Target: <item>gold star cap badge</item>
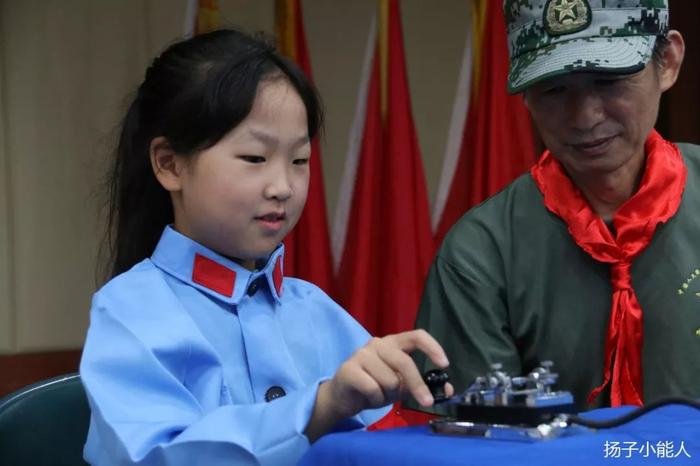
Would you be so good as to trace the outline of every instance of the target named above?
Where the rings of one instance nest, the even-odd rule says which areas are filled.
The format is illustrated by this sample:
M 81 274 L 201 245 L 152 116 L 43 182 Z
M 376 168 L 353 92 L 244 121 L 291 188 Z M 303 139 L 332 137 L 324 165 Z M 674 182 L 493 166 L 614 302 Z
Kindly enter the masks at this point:
M 591 6 L 587 0 L 548 0 L 544 8 L 543 21 L 545 30 L 552 36 L 557 36 L 574 33 L 587 28 L 591 24 L 592 18 Z
M 657 36 L 666 34 L 668 30 L 668 0 L 504 0 L 503 8 L 508 36 L 510 63 L 508 82 L 508 92 L 513 93 L 521 92 L 536 83 L 550 78 L 575 72 L 606 72 L 618 74 L 634 73 L 644 68 L 651 59 Z

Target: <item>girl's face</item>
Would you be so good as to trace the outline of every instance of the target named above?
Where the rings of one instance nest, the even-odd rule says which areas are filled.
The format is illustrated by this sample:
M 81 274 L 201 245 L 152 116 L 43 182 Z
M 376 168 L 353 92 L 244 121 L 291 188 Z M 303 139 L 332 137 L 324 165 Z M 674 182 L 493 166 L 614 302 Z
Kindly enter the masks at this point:
M 307 197 L 311 146 L 309 141 L 306 110 L 302 100 L 286 79 L 273 78 L 260 82 L 251 114 L 216 144 L 189 159 L 181 159 L 176 163 L 183 167 L 180 171 L 180 191 L 173 193 L 175 229 L 203 245 L 252 269 L 256 259 L 264 258 L 271 253 L 298 221 Z

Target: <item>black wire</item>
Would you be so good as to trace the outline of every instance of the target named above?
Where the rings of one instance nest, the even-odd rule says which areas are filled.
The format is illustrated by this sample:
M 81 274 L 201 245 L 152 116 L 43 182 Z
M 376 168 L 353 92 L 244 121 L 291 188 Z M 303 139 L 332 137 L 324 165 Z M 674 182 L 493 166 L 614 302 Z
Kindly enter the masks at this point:
M 696 401 L 692 399 L 680 397 L 670 397 L 660 399 L 639 408 L 625 415 L 606 421 L 598 421 L 587 419 L 577 415 L 567 415 L 567 421 L 571 424 L 576 424 L 595 429 L 604 429 L 616 427 L 627 423 L 660 407 L 672 404 L 682 405 L 691 407 L 700 410 L 700 401 Z

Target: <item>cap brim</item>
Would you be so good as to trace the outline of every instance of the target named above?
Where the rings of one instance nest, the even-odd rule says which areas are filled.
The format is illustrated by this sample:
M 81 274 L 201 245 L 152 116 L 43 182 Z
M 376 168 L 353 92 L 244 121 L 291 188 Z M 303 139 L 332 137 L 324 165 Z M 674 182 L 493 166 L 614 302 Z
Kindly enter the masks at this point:
M 557 76 L 574 72 L 591 72 L 632 73 L 643 69 L 651 58 L 656 40 L 656 35 L 607 37 L 582 38 L 558 43 L 525 53 L 512 59 L 508 79 L 508 92 L 514 94 L 522 91 L 536 83 Z

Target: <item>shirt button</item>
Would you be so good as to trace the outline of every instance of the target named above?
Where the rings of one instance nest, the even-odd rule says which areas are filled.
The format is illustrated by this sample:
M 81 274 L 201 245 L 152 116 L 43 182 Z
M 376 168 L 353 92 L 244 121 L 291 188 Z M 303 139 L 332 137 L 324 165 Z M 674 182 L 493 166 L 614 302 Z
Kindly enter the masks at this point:
M 250 296 L 252 296 L 256 293 L 258 289 L 258 285 L 257 282 L 254 282 L 250 284 L 247 290 L 247 294 Z
M 268 403 L 269 402 L 275 399 L 282 397 L 286 395 L 286 393 L 283 388 L 282 388 L 278 386 L 272 386 L 266 391 L 265 395 L 265 399 Z

